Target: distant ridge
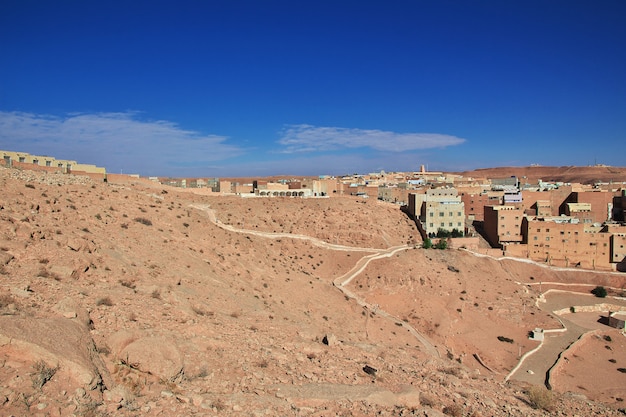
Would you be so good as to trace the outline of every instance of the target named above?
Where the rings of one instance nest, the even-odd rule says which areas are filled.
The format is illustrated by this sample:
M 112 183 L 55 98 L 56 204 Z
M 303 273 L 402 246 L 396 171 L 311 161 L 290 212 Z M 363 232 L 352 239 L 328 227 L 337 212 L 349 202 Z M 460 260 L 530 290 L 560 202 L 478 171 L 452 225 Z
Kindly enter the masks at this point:
M 576 182 L 586 184 L 591 184 L 599 182 L 626 182 L 626 167 L 598 166 L 562 166 L 558 167 L 546 166 L 506 167 L 484 168 L 468 171 L 461 172 L 460 174 L 466 177 L 487 178 L 499 178 L 511 176 L 516 176 L 521 179 L 526 176 L 525 182 L 530 183 L 536 183 L 539 178 L 544 181 L 567 182 Z

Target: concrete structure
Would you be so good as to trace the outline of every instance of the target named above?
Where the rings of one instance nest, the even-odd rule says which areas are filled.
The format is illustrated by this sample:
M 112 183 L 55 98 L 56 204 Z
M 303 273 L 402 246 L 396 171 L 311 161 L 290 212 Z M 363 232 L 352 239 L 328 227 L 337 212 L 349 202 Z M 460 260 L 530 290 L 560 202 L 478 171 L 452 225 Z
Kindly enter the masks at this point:
M 580 222 L 589 224 L 593 223 L 594 217 L 595 217 L 592 212 L 590 203 L 565 203 L 565 215 L 572 217 L 577 218 Z
M 107 178 L 106 169 L 102 167 L 98 167 L 90 164 L 84 164 L 71 160 L 65 160 L 57 159 L 53 157 L 33 155 L 21 152 L 4 151 L 0 151 L 0 165 L 7 167 L 27 169 L 36 171 L 55 172 L 59 172 L 68 174 L 83 175 L 99 180 L 103 180 Z
M 498 192 L 484 191 L 486 192 L 474 193 L 461 193 L 461 199 L 464 204 L 465 214 L 470 221 L 484 221 L 484 211 L 486 206 L 500 205 L 503 201 L 503 192 Z
M 609 312 L 608 315 L 608 325 L 611 327 L 619 329 L 623 331 L 626 331 L 626 312 L 621 311 L 619 312 Z
M 424 232 L 426 236 L 431 237 L 436 236 L 439 230 L 447 232 L 452 232 L 455 230 L 461 233 L 465 233 L 465 212 L 464 205 L 455 188 L 438 188 L 436 189 L 428 189 L 425 194 L 419 194 L 413 193 L 409 194 L 409 213 L 421 223 Z
M 590 208 L 590 212 L 589 217 L 592 223 L 601 223 L 612 220 L 611 216 L 613 211 L 613 199 L 620 194 L 601 190 L 589 190 L 587 191 L 572 191 L 570 195 L 566 198 L 560 208 L 560 214 L 567 214 L 567 203 L 579 203 L 588 204 Z
M 554 265 L 570 267 L 580 267 L 590 269 L 596 269 L 617 270 L 617 264 L 623 261 L 626 247 L 626 226 L 616 224 L 612 226 L 606 225 L 597 226 L 585 224 L 575 218 L 566 216 L 544 218 L 524 218 L 522 228 L 524 238 L 523 243 L 527 244 L 527 257 L 534 260 L 547 262 Z M 523 256 L 519 249 L 512 248 L 512 256 Z
M 521 229 L 523 214 L 521 208 L 509 205 L 500 205 L 498 206 L 485 206 L 484 211 L 484 222 L 483 229 L 487 239 L 494 248 L 508 243 L 520 243 L 524 240 Z

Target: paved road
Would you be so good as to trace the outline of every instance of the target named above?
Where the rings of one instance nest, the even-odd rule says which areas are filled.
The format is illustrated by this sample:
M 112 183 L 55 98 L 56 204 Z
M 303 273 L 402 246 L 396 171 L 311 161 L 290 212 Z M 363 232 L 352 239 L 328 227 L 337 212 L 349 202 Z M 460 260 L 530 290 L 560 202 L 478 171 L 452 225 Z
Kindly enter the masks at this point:
M 440 357 L 439 352 L 429 339 L 407 323 L 379 308 L 379 306 L 370 304 L 346 288 L 349 283 L 364 270 L 371 261 L 386 257 L 390 257 L 399 252 L 405 250 L 412 249 L 413 246 L 405 245 L 397 246 L 385 249 L 354 247 L 329 243 L 314 237 L 298 234 L 270 232 L 265 232 L 253 230 L 236 228 L 231 225 L 227 225 L 219 221 L 210 206 L 205 204 L 191 204 L 190 207 L 207 212 L 210 221 L 223 229 L 233 232 L 253 235 L 261 237 L 274 239 L 279 238 L 288 238 L 308 241 L 317 246 L 332 250 L 348 251 L 355 252 L 368 252 L 372 254 L 361 257 L 352 269 L 345 274 L 337 278 L 333 281 L 333 285 L 344 293 L 348 297 L 355 300 L 358 304 L 374 312 L 379 316 L 394 322 L 397 326 L 399 323 L 411 333 L 423 346 L 426 352 L 433 356 Z
M 563 326 L 561 329 L 555 329 L 545 334 L 545 339 L 538 350 L 522 359 L 516 368 L 506 378 L 529 382 L 538 386 L 549 383 L 548 372 L 560 358 L 561 353 L 566 351 L 568 347 L 586 333 L 598 329 L 607 327 L 597 322 L 600 312 L 594 313 L 576 313 L 557 316 Z M 600 299 L 591 295 L 559 290 L 550 290 L 541 295 L 537 305 L 544 311 L 552 314 L 556 311 L 568 309 L 572 306 L 592 306 L 603 303 L 607 303 L 624 306 L 626 310 L 626 300 L 611 298 Z

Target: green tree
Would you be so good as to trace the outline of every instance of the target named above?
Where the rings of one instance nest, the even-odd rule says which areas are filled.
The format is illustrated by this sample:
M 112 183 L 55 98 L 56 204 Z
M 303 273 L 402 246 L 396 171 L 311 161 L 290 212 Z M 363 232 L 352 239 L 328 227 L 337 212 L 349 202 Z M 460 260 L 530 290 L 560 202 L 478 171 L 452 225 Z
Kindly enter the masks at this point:
M 430 238 L 426 238 L 423 243 L 422 247 L 425 249 L 429 249 L 433 247 L 432 240 Z
M 436 249 L 440 249 L 442 250 L 447 249 L 448 244 L 446 239 L 440 239 L 435 246 Z

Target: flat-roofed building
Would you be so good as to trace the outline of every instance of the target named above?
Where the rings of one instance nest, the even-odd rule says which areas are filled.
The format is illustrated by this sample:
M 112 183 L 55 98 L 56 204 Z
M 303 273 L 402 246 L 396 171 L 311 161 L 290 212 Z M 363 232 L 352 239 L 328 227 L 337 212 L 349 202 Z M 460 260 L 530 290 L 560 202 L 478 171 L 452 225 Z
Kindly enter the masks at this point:
M 521 208 L 509 205 L 499 205 L 497 206 L 485 206 L 484 211 L 484 232 L 490 244 L 495 247 L 508 243 L 520 243 L 524 240 L 521 229 L 523 214 Z
M 410 193 L 409 198 L 409 210 L 414 217 L 419 220 L 426 235 L 430 237 L 436 236 L 440 229 L 445 232 L 452 232 L 456 231 L 464 235 L 465 228 L 465 215 L 464 204 L 456 189 L 452 188 L 438 188 L 434 189 L 429 189 L 423 194 Z

